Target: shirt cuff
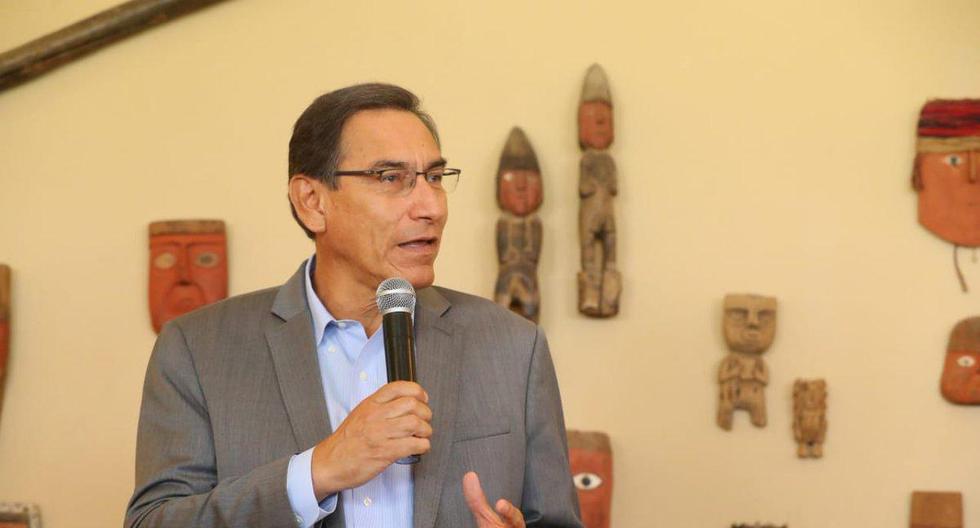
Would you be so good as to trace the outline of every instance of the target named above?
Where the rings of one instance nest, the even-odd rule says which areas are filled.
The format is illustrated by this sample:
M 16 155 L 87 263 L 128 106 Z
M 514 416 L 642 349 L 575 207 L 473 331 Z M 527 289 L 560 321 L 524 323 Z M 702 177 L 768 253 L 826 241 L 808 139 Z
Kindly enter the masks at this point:
M 310 528 L 317 522 L 336 510 L 338 495 L 333 493 L 321 502 L 317 503 L 313 487 L 312 474 L 312 458 L 313 448 L 299 454 L 292 456 L 289 462 L 287 472 L 287 495 L 298 526 L 302 528 Z

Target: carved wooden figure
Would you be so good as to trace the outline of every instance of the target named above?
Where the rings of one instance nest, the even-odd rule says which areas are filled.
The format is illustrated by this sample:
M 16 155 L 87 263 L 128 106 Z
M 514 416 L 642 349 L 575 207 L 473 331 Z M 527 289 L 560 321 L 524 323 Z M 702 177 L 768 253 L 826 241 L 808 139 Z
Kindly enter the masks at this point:
M 739 409 L 746 410 L 750 413 L 751 423 L 758 427 L 765 427 L 767 420 L 764 389 L 769 380 L 768 370 L 761 356 L 771 344 L 775 335 L 777 299 L 770 297 L 747 294 L 743 295 L 726 295 L 724 302 L 723 331 L 726 342 L 731 351 L 719 365 L 719 378 L 720 390 L 717 423 L 721 428 L 728 430 L 732 429 L 733 411 Z
M 579 501 L 584 528 L 610 528 L 612 490 L 612 454 L 608 435 L 601 432 L 586 432 L 569 430 L 567 434 L 571 470 Z
M 962 291 L 967 292 L 967 286 L 959 267 L 958 250 L 960 246 L 977 248 L 980 244 L 980 154 L 980 99 L 931 100 L 922 108 L 918 125 L 917 151 L 913 171 L 913 187 L 918 193 L 918 218 L 921 225 L 941 238 L 954 245 L 954 264 Z
M 11 283 L 11 274 L 9 266 L 0 264 L 0 416 L 2 416 L 4 391 L 9 354 Z
M 40 511 L 37 505 L 17 502 L 10 503 L 0 503 L 0 528 L 42 528 L 41 521 Z
M 606 151 L 614 139 L 612 103 L 607 77 L 600 65 L 594 64 L 589 68 L 582 88 L 578 118 L 580 147 L 584 150 L 580 165 L 579 194 L 581 199 L 579 223 L 582 269 L 578 274 L 579 312 L 594 317 L 609 317 L 618 314 L 621 288 L 621 276 L 616 267 L 616 233 L 613 204 L 613 199 L 618 191 L 617 172 L 614 160 Z
M 500 158 L 497 175 L 497 201 L 503 212 L 496 226 L 497 251 L 500 268 L 495 288 L 495 302 L 537 323 L 540 313 L 540 296 L 537 277 L 537 266 L 542 244 L 542 224 L 536 213 L 543 200 L 543 188 L 538 161 L 531 145 L 522 129 L 514 127 L 511 131 Z
M 794 384 L 793 396 L 794 408 L 793 426 L 794 436 L 798 446 L 797 454 L 799 458 L 821 458 L 823 454 L 823 446 L 827 429 L 826 410 L 827 393 L 825 380 L 821 379 L 813 380 L 798 380 Z
M 916 491 L 912 493 L 910 520 L 910 528 L 963 528 L 962 494 L 958 492 L 928 492 Z
M 941 381 L 941 393 L 945 399 L 953 403 L 964 404 L 980 404 L 980 317 L 971 317 L 958 322 L 951 333 L 948 344 Z
M 154 222 L 149 225 L 150 248 L 149 301 L 151 316 L 154 330 L 159 333 L 164 323 L 178 316 L 227 297 L 227 279 L 226 239 L 224 222 L 219 220 L 177 220 Z

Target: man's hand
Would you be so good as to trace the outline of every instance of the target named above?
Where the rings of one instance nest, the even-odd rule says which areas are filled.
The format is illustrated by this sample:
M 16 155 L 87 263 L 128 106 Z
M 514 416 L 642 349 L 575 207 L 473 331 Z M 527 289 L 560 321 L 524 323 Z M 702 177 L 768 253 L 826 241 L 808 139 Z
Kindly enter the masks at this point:
M 312 459 L 312 475 L 315 495 L 318 501 L 342 490 L 356 487 L 372 479 L 397 460 L 413 454 L 422 454 L 430 451 L 431 423 L 432 412 L 428 405 L 428 394 L 415 382 L 397 381 L 383 386 L 355 407 L 335 432 L 314 447 Z
M 490 508 L 476 473 L 471 471 L 464 475 L 462 483 L 465 500 L 479 528 L 525 528 L 524 518 L 520 510 L 508 501 L 500 498 L 495 505 L 495 511 Z

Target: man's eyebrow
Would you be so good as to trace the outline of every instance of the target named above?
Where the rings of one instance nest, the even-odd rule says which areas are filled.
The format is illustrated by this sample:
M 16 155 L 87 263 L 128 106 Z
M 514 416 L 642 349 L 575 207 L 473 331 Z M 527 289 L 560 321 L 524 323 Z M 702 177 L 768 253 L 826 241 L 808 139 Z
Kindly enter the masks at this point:
M 409 164 L 404 161 L 382 159 L 374 162 L 371 167 L 372 169 L 391 168 L 407 168 Z M 428 164 L 429 165 L 424 169 L 427 171 L 440 166 L 444 166 L 448 163 L 444 158 L 440 158 Z
M 437 167 L 444 166 L 448 163 L 447 162 L 445 158 L 438 158 L 440 159 L 434 161 L 427 166 L 425 170 L 430 170 Z

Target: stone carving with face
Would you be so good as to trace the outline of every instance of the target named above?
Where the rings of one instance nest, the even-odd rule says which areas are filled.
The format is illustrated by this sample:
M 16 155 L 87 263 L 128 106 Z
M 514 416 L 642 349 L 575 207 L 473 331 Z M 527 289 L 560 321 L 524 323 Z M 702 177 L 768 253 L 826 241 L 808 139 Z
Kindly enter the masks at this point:
M 717 421 L 718 425 L 726 430 L 732 429 L 733 411 L 737 409 L 748 410 L 752 424 L 758 427 L 765 427 L 767 420 L 764 389 L 769 379 L 768 370 L 760 355 L 771 345 L 775 333 L 777 302 L 775 298 L 756 295 L 726 295 L 724 302 L 723 331 L 726 342 L 731 351 L 720 364 L 719 373 L 720 394 Z
M 579 146 L 584 150 L 580 165 L 579 194 L 581 199 L 579 221 L 582 268 L 578 275 L 579 312 L 594 317 L 609 317 L 618 314 L 621 289 L 621 277 L 616 267 L 616 232 L 613 205 L 613 199 L 618 192 L 617 173 L 614 160 L 606 151 L 613 139 L 612 105 L 607 78 L 601 67 L 596 64 L 589 68 L 582 90 L 579 113 Z
M 941 392 L 944 398 L 953 403 L 964 404 L 980 404 L 980 317 L 972 317 L 960 321 L 953 329 L 949 339 L 941 381 Z
M 932 492 L 914 491 L 911 498 L 910 528 L 964 528 L 963 516 L 962 494 L 958 492 Z
M 159 333 L 164 323 L 180 315 L 225 298 L 227 294 L 227 272 L 225 222 L 215 220 L 154 221 L 149 228 L 150 247 L 149 302 L 153 329 Z
M 567 432 L 570 464 L 573 480 L 577 491 L 584 528 L 609 528 L 611 515 L 612 484 L 612 456 L 609 437 L 604 433 L 575 431 L 571 430 Z
M 953 244 L 957 275 L 963 291 L 967 291 L 966 283 L 959 269 L 956 250 L 961 246 L 980 247 L 980 145 L 980 99 L 966 100 L 932 100 L 922 108 L 918 128 L 917 152 L 913 172 L 913 187 L 918 193 L 918 218 L 921 225 L 941 238 Z
M 798 380 L 794 384 L 793 396 L 794 408 L 793 431 L 798 447 L 797 454 L 799 458 L 821 458 L 827 429 L 826 410 L 827 393 L 825 380 L 821 379 L 813 380 Z
M 9 355 L 10 315 L 10 298 L 11 287 L 10 276 L 11 278 L 10 268 L 6 265 L 0 264 L 0 415 L 2 415 L 4 390 L 6 374 L 6 368 L 8 363 Z
M 495 302 L 537 323 L 540 313 L 540 298 L 536 269 L 542 242 L 542 224 L 536 212 L 542 202 L 543 194 L 542 182 L 537 158 L 524 132 L 519 127 L 513 127 L 501 155 L 497 176 L 497 202 L 504 211 L 496 226 L 497 251 L 500 268 L 495 287 Z

